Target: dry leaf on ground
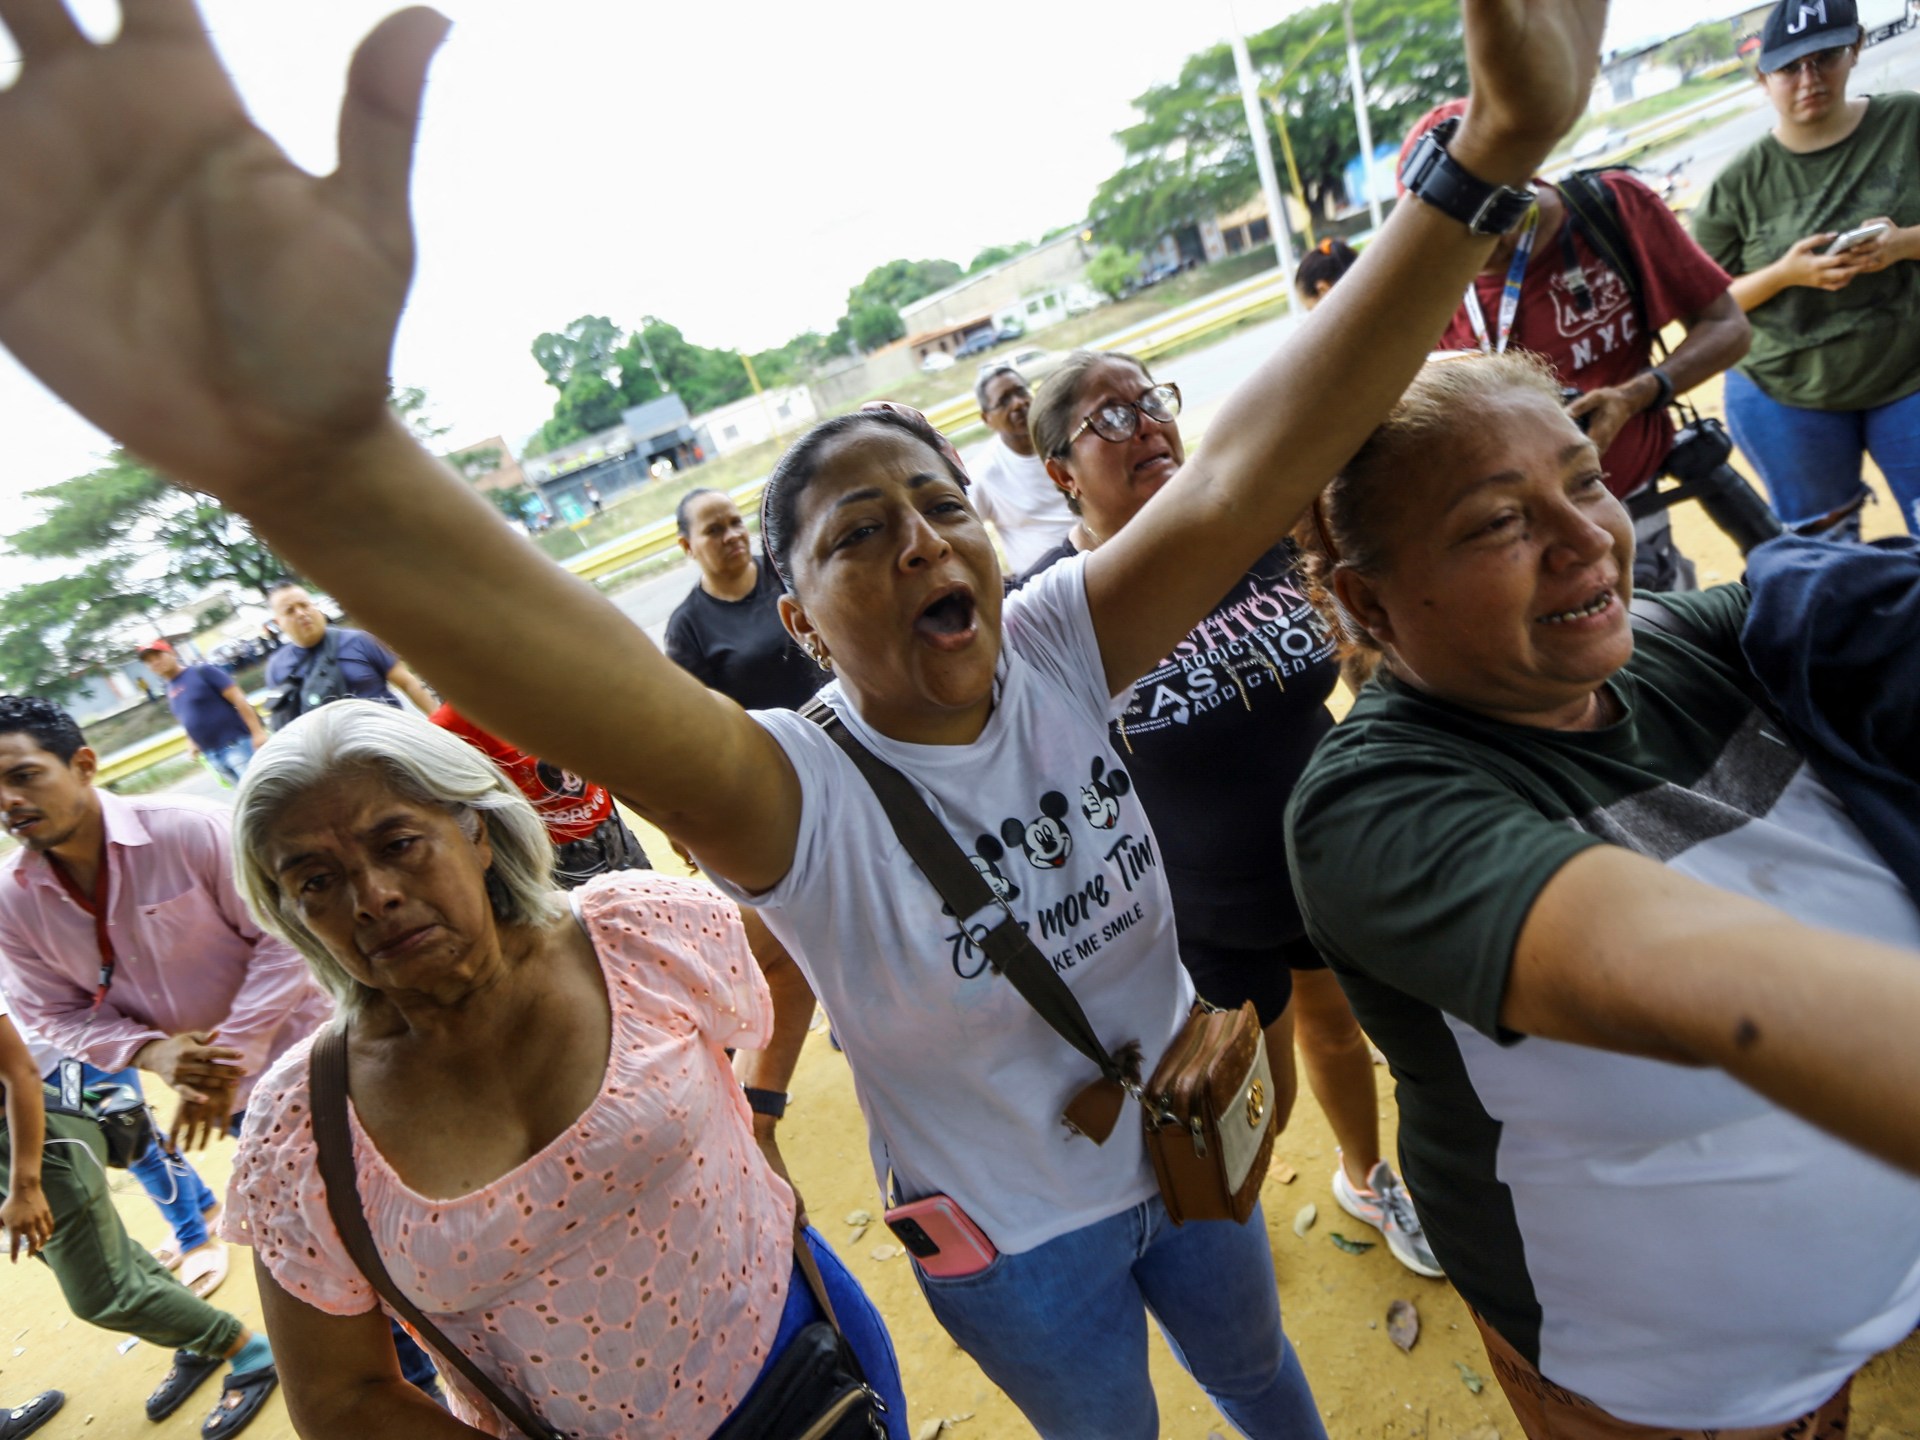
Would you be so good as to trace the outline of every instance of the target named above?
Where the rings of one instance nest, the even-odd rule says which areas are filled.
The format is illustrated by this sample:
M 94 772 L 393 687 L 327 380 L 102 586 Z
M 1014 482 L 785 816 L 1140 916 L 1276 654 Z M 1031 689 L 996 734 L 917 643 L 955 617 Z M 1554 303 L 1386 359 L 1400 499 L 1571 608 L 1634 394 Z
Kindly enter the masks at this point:
M 1404 1352 L 1410 1352 L 1418 1338 L 1420 1327 L 1418 1313 L 1413 1303 L 1405 1299 L 1397 1298 L 1390 1303 L 1387 1313 L 1387 1326 L 1388 1336 L 1396 1346 Z

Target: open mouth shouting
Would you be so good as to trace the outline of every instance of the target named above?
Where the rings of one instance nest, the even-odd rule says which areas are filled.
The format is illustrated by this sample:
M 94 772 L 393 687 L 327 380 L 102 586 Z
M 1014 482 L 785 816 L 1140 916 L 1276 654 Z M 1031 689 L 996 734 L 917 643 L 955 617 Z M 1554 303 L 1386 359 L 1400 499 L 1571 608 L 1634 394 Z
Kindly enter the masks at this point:
M 5 822 L 8 832 L 14 837 L 24 842 L 44 823 L 44 816 L 34 812 L 20 811 L 7 815 Z
M 1610 586 L 1602 589 L 1584 604 L 1574 608 L 1537 616 L 1534 623 L 1559 627 L 1576 627 L 1600 621 L 1606 618 L 1617 603 L 1617 594 Z
M 1157 484 L 1169 480 L 1179 467 L 1171 448 L 1163 442 L 1149 449 L 1147 453 L 1135 460 L 1131 468 L 1135 479 L 1150 481 Z
M 940 588 L 915 617 L 913 628 L 917 636 L 937 649 L 958 651 L 970 643 L 978 632 L 977 609 L 971 589 L 962 582 Z

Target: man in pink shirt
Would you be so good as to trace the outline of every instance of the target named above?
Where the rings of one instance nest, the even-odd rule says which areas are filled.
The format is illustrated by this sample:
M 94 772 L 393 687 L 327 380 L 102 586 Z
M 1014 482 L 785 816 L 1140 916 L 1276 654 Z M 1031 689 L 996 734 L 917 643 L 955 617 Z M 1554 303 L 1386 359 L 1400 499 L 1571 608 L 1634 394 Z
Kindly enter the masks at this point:
M 238 1119 L 258 1078 L 279 1055 L 324 1022 L 332 1005 L 296 950 L 256 926 L 233 885 L 227 818 L 219 808 L 180 796 L 120 797 L 93 785 L 98 760 L 71 718 L 51 703 L 31 697 L 0 697 L 0 820 L 23 848 L 0 863 L 0 979 L 21 1020 L 55 1048 L 108 1072 L 134 1065 L 166 1081 L 183 1099 L 181 1122 L 217 1132 Z

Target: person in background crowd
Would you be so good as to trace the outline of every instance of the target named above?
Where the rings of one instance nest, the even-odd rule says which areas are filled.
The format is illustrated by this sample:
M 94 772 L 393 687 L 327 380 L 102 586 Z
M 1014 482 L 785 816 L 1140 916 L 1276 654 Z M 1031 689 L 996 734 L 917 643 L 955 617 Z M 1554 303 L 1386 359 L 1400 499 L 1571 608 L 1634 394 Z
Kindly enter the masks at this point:
M 1692 216 L 1693 233 L 1705 251 L 1734 275 L 1732 295 L 1751 318 L 1756 340 L 1747 361 L 1727 377 L 1725 402 L 1730 431 L 1763 480 L 1784 522 L 1804 532 L 1857 537 L 1866 498 L 1861 462 L 1868 453 L 1885 476 L 1909 533 L 1920 535 L 1920 95 L 1909 91 L 1849 98 L 1848 88 L 1860 54 L 1861 29 L 1854 0 L 1823 0 L 1818 6 L 1784 0 L 1765 19 L 1756 78 L 1776 112 L 1776 125 L 1723 168 Z M 1864 228 L 1871 232 L 1840 253 L 1829 253 L 1837 240 Z
M 1346 641 L 1381 651 L 1383 669 L 1313 756 L 1288 808 L 1287 842 L 1306 925 L 1398 1079 L 1403 1169 L 1436 1254 L 1480 1325 L 1496 1375 L 1530 1437 L 1801 1440 L 1845 1435 L 1850 1375 L 1920 1322 L 1920 906 L 1760 703 L 1740 639 L 1749 594 L 1737 584 L 1651 601 L 1681 634 L 1629 618 L 1633 532 L 1592 443 L 1565 412 L 1546 360 L 1513 352 L 1430 364 L 1301 526 L 1321 604 Z
M 46 1112 L 41 1077 L 32 1055 L 0 1003 L 0 1087 L 4 1087 L 5 1123 L 0 1132 L 0 1185 L 6 1188 L 0 1215 L 10 1259 L 16 1264 L 22 1252 L 47 1262 L 76 1318 L 176 1351 L 171 1369 L 145 1404 L 149 1420 L 159 1421 L 176 1412 L 215 1371 L 232 1362 L 221 1399 L 200 1428 L 205 1440 L 222 1440 L 245 1429 L 279 1381 L 268 1339 L 191 1292 L 128 1235 L 112 1201 L 105 1170 L 106 1148 L 98 1125 L 84 1118 Z M 0 1437 L 29 1434 L 57 1410 L 64 1398 L 52 1391 L 0 1420 Z
M 263 750 L 235 804 L 240 881 L 255 912 L 301 952 L 336 999 L 349 1054 L 347 1085 L 359 1126 L 352 1154 L 371 1234 L 397 1281 L 466 1355 L 562 1435 L 706 1437 L 740 1404 L 797 1329 L 822 1316 L 795 1262 L 795 1197 L 757 1141 L 725 1048 L 766 1043 L 773 1010 L 730 903 L 699 882 L 632 870 L 598 877 L 567 895 L 554 890 L 551 845 L 530 803 L 475 749 L 411 716 L 348 701 L 296 721 Z M 377 1298 L 331 1224 L 316 1156 L 309 1047 L 302 1044 L 264 1080 L 236 1159 L 227 1233 L 252 1245 L 266 1322 L 279 1343 L 294 1428 L 304 1437 L 507 1434 L 483 1397 L 451 1370 L 452 1417 L 413 1394 L 395 1371 Z M 906 1411 L 884 1322 L 818 1235 L 808 1231 L 838 1319 L 887 1408 L 888 1440 L 907 1440 Z
M 1398 1175 L 1381 1156 L 1377 1094 L 1370 1050 L 1336 981 L 1306 937 L 1273 829 L 1309 756 L 1334 723 L 1325 705 L 1338 676 L 1334 645 L 1294 575 L 1295 548 L 1289 540 L 1271 548 L 1167 656 L 1137 682 L 1113 729 L 1114 765 L 1097 762 L 1082 794 L 1089 806 L 1133 788 L 1154 824 L 1173 901 L 1181 959 L 1203 999 L 1227 1009 L 1252 1000 L 1266 1033 L 1276 1086 L 1276 1124 L 1284 1127 L 1298 1089 L 1292 1058 L 1296 1036 L 1311 1087 L 1339 1143 L 1332 1190 L 1343 1210 L 1381 1231 L 1397 1261 L 1425 1277 L 1441 1275 Z M 1077 350 L 1041 387 L 1032 418 L 1035 447 L 1079 519 L 1067 542 L 1046 554 L 1020 583 L 1119 534 L 1184 461 L 1177 386 L 1156 385 L 1143 363 L 1125 354 Z
M 727 494 L 705 487 L 683 495 L 675 511 L 681 549 L 694 559 L 700 575 L 694 587 L 670 616 L 664 636 L 666 654 L 696 679 L 747 709 L 798 709 L 829 679 L 793 642 L 779 618 L 780 582 L 763 559 L 754 556 L 750 535 L 740 511 Z
M 1359 259 L 1358 252 L 1338 237 L 1324 237 L 1303 257 L 1296 270 L 1294 285 L 1306 309 L 1312 311 Z
M 146 0 L 109 47 L 93 47 L 58 2 L 12 9 L 34 28 L 0 114 L 0 156 L 34 145 L 35 169 L 80 178 L 50 190 L 0 167 L 0 340 L 122 444 L 247 516 L 261 536 L 444 678 L 453 703 L 541 754 L 599 779 L 689 846 L 733 895 L 759 906 L 840 1019 L 876 1162 L 910 1199 L 945 1194 L 999 1252 L 974 1273 L 920 1278 L 936 1314 L 1050 1440 L 1140 1440 L 1160 1434 L 1148 1363 L 1148 1310 L 1250 1440 L 1311 1440 L 1325 1432 L 1285 1334 L 1264 1221 L 1170 1224 L 1135 1116 L 1099 1146 L 1059 1122 L 1092 1070 L 964 941 L 933 887 L 903 864 L 879 801 L 825 730 L 791 711 L 742 711 L 669 662 L 610 602 L 516 537 L 487 502 L 420 448 L 386 406 L 392 338 L 411 274 L 407 188 L 424 76 L 447 22 L 418 6 L 388 19 L 362 47 L 343 108 L 339 173 L 304 177 L 253 127 L 185 0 Z M 964 844 L 993 835 L 1024 914 L 1060 932 L 1070 983 L 1105 1041 L 1160 1056 L 1191 1006 L 1152 828 L 1133 796 L 1077 812 L 1064 795 L 1108 748 L 1115 705 L 1281 537 L 1407 385 L 1489 247 L 1436 191 L 1394 213 L 1347 284 L 1223 406 L 1205 453 L 1168 481 L 1126 531 L 1004 601 L 996 554 L 936 430 L 893 412 L 862 412 L 813 427 L 769 478 L 762 527 L 790 633 L 836 670 L 826 700 L 836 720 L 919 782 Z M 1450 148 L 1458 186 L 1489 193 L 1524 182 L 1585 106 L 1597 68 L 1605 0 L 1464 0 L 1475 108 Z M 110 186 L 145 186 L 155 207 L 220 206 L 220 226 L 172 228 L 154 245 L 133 210 L 103 203 Z M 405 1124 L 411 1093 L 362 1113 L 377 1144 L 436 1144 L 444 1129 Z M 503 1131 L 498 1103 L 459 1134 L 508 1141 L 497 1160 L 546 1130 L 541 1107 Z M 550 1018 L 606 1015 L 586 955 L 552 974 L 589 987 Z M 467 1071 L 407 1068 L 465 1104 Z M 94 265 L 68 265 L 60 239 L 88 226 Z M 435 807 L 421 857 L 433 856 L 457 820 Z M 242 817 L 275 753 L 269 744 L 239 792 Z M 358 1359 L 323 1342 L 285 1347 L 303 1360 Z M 492 1062 L 474 1072 L 493 1087 L 524 1077 Z M 142 325 L 123 323 L 129 295 L 142 301 Z M 217 304 L 194 277 L 223 276 Z M 388 869 L 338 850 L 341 867 Z M 576 1059 L 563 1044 L 522 1051 Z M 355 802 L 344 788 L 312 805 Z M 611 1414 L 593 1433 L 628 1430 Z
M 992 525 L 1007 559 L 1008 574 L 1018 575 L 1031 569 L 1042 555 L 1064 540 L 1076 521 L 1057 486 L 1049 479 L 1043 458 L 1035 453 L 1028 423 L 1033 392 L 1017 369 L 1003 362 L 984 365 L 973 389 L 980 412 L 995 437 L 974 452 L 968 462 L 973 508 Z
M 1613 268 L 1553 185 L 1536 180 L 1537 210 L 1527 222 L 1502 237 L 1441 337 L 1441 348 L 1502 353 L 1510 347 L 1548 356 L 1564 385 L 1582 392 L 1569 408 L 1603 452 L 1608 487 L 1623 500 L 1658 480 L 1676 437 L 1668 402 L 1727 369 L 1746 352 L 1751 332 L 1723 271 L 1696 245 L 1663 201 L 1633 176 L 1614 170 L 1601 178 L 1628 253 L 1621 258 L 1630 275 Z M 1694 567 L 1674 544 L 1669 514 L 1662 509 L 1636 523 L 1635 586 L 1643 591 L 1694 589 Z M 1466 100 L 1439 104 L 1411 128 L 1401 152 L 1402 167 L 1423 135 L 1465 112 Z M 1680 344 L 1656 362 L 1655 342 L 1676 321 L 1686 332 Z
M 584 496 L 591 507 L 596 517 L 604 513 L 604 501 L 600 492 L 592 482 L 588 482 L 584 488 Z
M 207 662 L 185 667 L 168 641 L 161 637 L 140 648 L 139 658 L 167 687 L 167 704 L 186 733 L 192 748 L 230 784 L 237 784 L 255 750 L 266 741 L 267 732 L 251 703 L 227 671 Z
M 220 1209 L 219 1201 L 183 1154 L 171 1153 L 156 1138 L 127 1167 L 168 1222 L 172 1236 L 153 1251 L 155 1259 L 170 1272 L 189 1264 L 184 1283 L 204 1300 L 226 1277 L 225 1259 L 211 1233 Z M 31 1055 L 36 1072 L 50 1085 L 58 1085 L 64 1056 L 16 1018 L 14 1028 Z M 112 1073 L 82 1062 L 82 1080 L 88 1086 L 102 1083 L 124 1085 L 144 1095 L 139 1073 L 133 1066 Z M 0 989 L 0 1004 L 13 1008 Z
M 305 700 L 295 713 L 302 713 L 318 704 L 341 698 L 363 698 L 398 707 L 397 690 L 424 715 L 431 714 L 439 703 L 409 667 L 369 633 L 342 625 L 334 625 L 306 588 L 294 582 L 283 581 L 270 588 L 269 604 L 287 642 L 273 652 L 266 674 L 268 685 L 286 686 L 308 680 L 330 647 L 337 665 L 338 681 L 325 687 L 330 693 Z
M 429 716 L 431 722 L 464 740 L 492 760 L 534 806 L 556 851 L 555 879 L 563 888 L 572 889 L 598 874 L 653 868 L 640 842 L 620 816 L 611 795 L 603 788 L 524 752 L 480 728 L 444 703 Z

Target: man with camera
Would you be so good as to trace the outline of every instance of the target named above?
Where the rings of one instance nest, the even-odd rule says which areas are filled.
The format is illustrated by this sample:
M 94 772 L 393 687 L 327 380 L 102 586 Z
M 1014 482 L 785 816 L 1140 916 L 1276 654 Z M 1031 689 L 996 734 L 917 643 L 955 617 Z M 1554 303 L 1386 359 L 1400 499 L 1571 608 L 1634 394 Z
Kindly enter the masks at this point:
M 1528 350 L 1548 358 L 1564 385 L 1578 393 L 1568 407 L 1600 449 L 1609 489 L 1624 500 L 1654 483 L 1667 468 L 1676 436 L 1668 407 L 1675 397 L 1727 370 L 1746 353 L 1751 328 L 1729 289 L 1730 277 L 1699 248 L 1654 191 L 1622 171 L 1570 176 L 1559 186 L 1539 181 L 1537 206 L 1525 222 L 1502 237 L 1441 338 L 1441 349 Z M 1677 549 L 1664 508 L 1636 520 L 1635 589 L 1667 591 L 1694 588 L 1694 567 Z M 1428 131 L 1465 112 L 1466 101 L 1454 100 L 1437 107 L 1413 126 L 1401 153 L 1403 161 Z M 1686 331 L 1672 352 L 1655 356 L 1661 332 L 1675 321 Z

